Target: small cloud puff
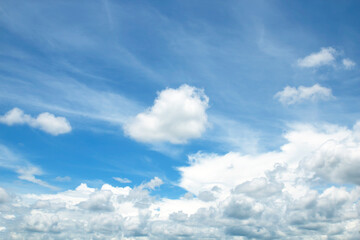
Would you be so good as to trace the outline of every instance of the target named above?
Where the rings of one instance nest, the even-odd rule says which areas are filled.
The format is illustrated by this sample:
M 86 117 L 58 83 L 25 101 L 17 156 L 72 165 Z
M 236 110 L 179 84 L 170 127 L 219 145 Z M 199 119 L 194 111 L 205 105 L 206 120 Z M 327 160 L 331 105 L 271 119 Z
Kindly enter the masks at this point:
M 317 67 L 325 65 L 331 65 L 335 60 L 335 55 L 337 52 L 334 48 L 330 47 L 326 48 L 321 48 L 320 52 L 313 53 L 301 59 L 298 59 L 298 62 L 297 62 L 300 67 L 308 68 L 313 67 Z
M 343 66 L 344 64 L 345 69 L 351 69 L 357 64 L 351 60 L 347 58 L 346 58 L 342 60 Z
M 282 104 L 286 104 L 289 105 L 301 102 L 305 100 L 309 100 L 313 101 L 320 100 L 327 100 L 333 98 L 332 92 L 330 88 L 323 87 L 318 84 L 316 84 L 310 87 L 299 86 L 298 88 L 288 86 L 284 88 L 284 90 L 277 93 L 276 93 L 274 97 L 278 99 Z
M 29 115 L 24 113 L 21 109 L 17 108 L 13 108 L 13 109 L 9 111 L 4 115 L 0 117 L 0 123 L 2 123 L 10 126 L 15 125 L 22 125 L 26 124 L 33 128 L 37 128 L 43 131 L 52 135 L 56 136 L 60 134 L 64 134 L 70 132 L 72 129 L 70 124 L 66 118 L 62 117 L 57 117 L 50 113 L 46 112 L 39 114 L 35 119 Z
M 200 137 L 205 130 L 207 125 L 207 117 L 206 110 L 208 107 L 208 97 L 204 94 L 203 90 L 187 85 L 183 85 L 176 89 L 169 88 L 161 91 L 155 101 L 153 106 L 144 112 L 138 114 L 132 121 L 125 124 L 124 129 L 126 134 L 137 141 L 149 143 L 160 142 L 169 142 L 173 144 L 184 144 L 190 139 Z
M 324 66 L 329 65 L 336 67 L 339 63 L 336 61 L 338 56 L 340 56 L 344 54 L 335 49 L 331 47 L 326 47 L 328 48 L 323 48 L 318 52 L 312 53 L 309 55 L 303 58 L 301 58 L 297 60 L 297 64 L 299 67 L 306 68 L 312 68 Z M 349 70 L 353 68 L 353 67 L 357 64 L 348 58 L 344 58 L 343 60 L 342 58 L 341 64 L 346 68 L 344 69 Z
M 132 181 L 126 178 L 114 177 L 113 178 L 113 179 L 121 183 L 131 183 Z

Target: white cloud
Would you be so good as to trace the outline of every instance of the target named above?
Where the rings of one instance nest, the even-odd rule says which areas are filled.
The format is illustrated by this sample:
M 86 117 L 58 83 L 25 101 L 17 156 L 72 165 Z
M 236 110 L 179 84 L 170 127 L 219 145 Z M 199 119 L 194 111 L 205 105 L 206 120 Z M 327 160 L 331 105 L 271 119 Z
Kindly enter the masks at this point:
M 195 196 L 170 199 L 151 196 L 151 190 L 162 184 L 162 179 L 155 177 L 150 181 L 134 187 L 114 187 L 105 183 L 99 190 L 83 184 L 73 190 L 51 194 L 32 194 L 20 195 L 0 205 L 3 230 L 1 237 L 8 239 L 15 237 L 19 239 L 83 239 L 135 239 L 139 238 L 156 239 L 246 239 L 321 239 L 325 236 L 334 239 L 359 239 L 360 209 L 360 183 L 357 171 L 360 161 L 360 122 L 350 129 L 342 126 L 323 124 L 319 126 L 294 124 L 284 136 L 287 142 L 279 150 L 246 156 L 239 153 L 229 153 L 224 155 L 198 154 L 190 156 L 189 166 L 180 168 L 181 177 L 179 185 Z M 16 216 L 16 219 L 7 219 L 3 216 Z
M 175 144 L 180 144 L 185 143 L 190 139 L 200 137 L 205 130 L 207 125 L 207 117 L 206 110 L 208 107 L 208 98 L 201 89 L 186 85 L 182 85 L 177 89 L 168 88 L 160 92 L 152 107 L 146 111 L 138 114 L 135 118 L 124 126 L 125 133 L 137 141 L 149 143 L 158 142 L 169 142 Z
M 330 88 L 322 87 L 322 86 L 318 84 L 316 84 L 310 87 L 299 86 L 298 88 L 288 86 L 284 88 L 284 90 L 277 93 L 276 93 L 274 97 L 278 99 L 281 103 L 289 105 L 301 102 L 307 100 L 315 101 L 318 100 L 328 100 L 334 97 Z
M 231 152 L 224 155 L 198 153 L 189 157 L 189 166 L 179 168 L 182 177 L 179 185 L 186 190 L 196 195 L 203 191 L 209 190 L 216 186 L 226 191 L 237 187 L 236 191 L 252 195 L 255 190 L 267 189 L 269 193 L 263 194 L 268 195 L 281 189 L 282 185 L 274 184 L 266 181 L 267 172 L 274 170 L 276 165 L 280 166 L 286 164 L 287 168 L 298 169 L 299 174 L 305 174 L 310 178 L 319 177 L 328 181 L 338 183 L 347 183 L 360 185 L 360 179 L 356 171 L 360 164 L 360 123 L 356 123 L 353 129 L 349 129 L 335 125 L 324 124 L 316 127 L 311 125 L 297 124 L 293 125 L 291 130 L 284 135 L 285 138 L 288 142 L 281 147 L 281 151 L 276 151 L 253 155 L 243 155 L 239 153 Z
M 67 119 L 63 117 L 56 117 L 52 114 L 46 112 L 39 114 L 35 119 L 29 115 L 24 113 L 21 109 L 17 108 L 13 108 L 13 109 L 9 111 L 4 115 L 0 117 L 0 123 L 6 124 L 10 126 L 20 124 L 26 124 L 34 128 L 37 128 L 52 135 L 56 135 L 68 133 L 72 130 L 71 126 Z
M 121 183 L 131 183 L 132 181 L 126 178 L 114 177 L 113 178 L 113 179 Z
M 355 67 L 356 63 L 351 60 L 347 58 L 346 58 L 342 60 L 343 66 L 344 64 L 345 69 L 353 69 L 351 68 Z
M 298 59 L 298 62 L 297 62 L 300 67 L 310 68 L 311 67 L 317 67 L 325 65 L 330 65 L 334 63 L 337 52 L 334 48 L 330 47 L 326 48 L 321 48 L 320 52 L 315 53 L 311 53 L 311 54 L 301 59 Z
M 335 67 L 342 64 L 345 69 L 350 70 L 357 64 L 348 58 L 344 58 L 339 62 L 337 57 L 342 55 L 344 54 L 331 47 L 326 47 L 328 48 L 321 48 L 320 52 L 313 53 L 301 59 L 298 59 L 297 62 L 298 66 L 305 68 L 311 68 L 323 66 L 328 65 Z
M 143 184 L 140 186 L 144 188 L 148 188 L 152 190 L 153 190 L 157 187 L 161 186 L 163 183 L 163 182 L 160 178 L 156 177 L 152 179 L 151 178 L 150 182 L 148 182 L 144 184 Z

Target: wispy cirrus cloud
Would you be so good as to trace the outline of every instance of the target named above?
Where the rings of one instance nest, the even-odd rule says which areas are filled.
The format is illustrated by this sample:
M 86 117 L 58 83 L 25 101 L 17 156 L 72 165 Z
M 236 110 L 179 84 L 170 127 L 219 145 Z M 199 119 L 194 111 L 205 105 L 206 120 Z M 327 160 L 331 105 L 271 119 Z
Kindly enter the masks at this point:
M 0 167 L 3 168 L 13 171 L 17 173 L 19 179 L 34 183 L 51 189 L 56 190 L 57 188 L 40 179 L 37 178 L 37 176 L 43 175 L 43 171 L 39 167 L 35 166 L 18 154 L 17 154 L 12 151 L 7 147 L 4 145 L 0 144 Z
M 323 87 L 318 84 L 316 84 L 310 87 L 299 86 L 298 88 L 294 87 L 287 86 L 281 91 L 276 93 L 274 97 L 276 98 L 283 104 L 289 105 L 302 102 L 308 100 L 312 101 L 323 100 L 328 100 L 334 97 L 330 88 Z
M 114 177 L 113 178 L 113 179 L 121 183 L 131 183 L 132 181 L 126 178 Z

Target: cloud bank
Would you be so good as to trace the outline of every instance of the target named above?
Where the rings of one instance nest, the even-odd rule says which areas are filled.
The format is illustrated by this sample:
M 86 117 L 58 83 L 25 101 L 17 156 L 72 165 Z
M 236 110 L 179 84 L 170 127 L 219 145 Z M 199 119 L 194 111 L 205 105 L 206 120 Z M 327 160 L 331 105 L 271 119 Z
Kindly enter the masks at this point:
M 0 117 L 0 123 L 2 123 L 10 126 L 15 125 L 28 125 L 31 127 L 39 129 L 45 132 L 55 136 L 71 132 L 72 129 L 70 124 L 66 118 L 62 117 L 57 117 L 50 113 L 46 112 L 39 114 L 35 119 L 29 115 L 24 113 L 21 109 L 17 108 L 13 108 L 13 109 L 9 111 L 4 115 Z
M 206 110 L 208 107 L 208 98 L 202 90 L 188 85 L 183 85 L 176 89 L 168 88 L 159 93 L 152 107 L 143 112 L 138 114 L 135 118 L 124 126 L 125 133 L 132 138 L 138 141 L 147 143 L 162 142 L 169 142 L 173 144 L 181 144 L 185 143 L 190 139 L 196 138 L 200 137 L 205 130 L 207 125 L 207 117 Z
M 284 88 L 284 90 L 277 93 L 276 93 L 274 97 L 278 99 L 282 104 L 286 104 L 289 105 L 305 101 L 306 100 L 316 101 L 319 100 L 328 100 L 334 97 L 330 88 L 322 87 L 322 86 L 318 84 L 316 84 L 310 87 L 299 86 L 298 88 L 288 86 Z
M 360 181 L 357 172 L 360 166 L 360 122 L 350 129 L 342 126 L 325 124 L 318 126 L 302 124 L 295 124 L 284 136 L 287 142 L 279 150 L 252 155 L 231 152 L 223 155 L 200 153 L 189 156 L 189 165 L 179 168 L 181 176 L 179 185 L 189 192 L 182 197 L 171 199 L 154 196 L 152 190 L 162 186 L 162 180 L 156 177 L 150 181 L 134 187 L 118 187 L 105 184 L 98 190 L 81 183 L 76 189 L 52 194 L 26 194 L 15 196 L 0 188 L 0 237 L 7 239 L 138 239 L 232 239 L 238 237 L 242 239 L 321 239 L 325 236 L 332 239 L 359 239 L 360 210 Z

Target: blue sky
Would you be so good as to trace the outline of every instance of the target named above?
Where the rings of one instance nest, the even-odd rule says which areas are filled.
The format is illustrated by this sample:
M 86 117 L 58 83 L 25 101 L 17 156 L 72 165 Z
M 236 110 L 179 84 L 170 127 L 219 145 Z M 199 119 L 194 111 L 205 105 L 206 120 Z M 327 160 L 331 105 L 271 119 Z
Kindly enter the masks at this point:
M 185 227 L 203 211 L 213 208 L 220 212 L 217 218 L 225 228 L 213 227 L 212 235 L 203 235 L 203 226 L 192 226 L 193 238 L 205 237 L 213 239 L 241 238 L 284 238 L 329 235 L 341 239 L 356 239 L 360 234 L 351 227 L 359 223 L 356 216 L 346 216 L 332 212 L 316 219 L 308 215 L 285 221 L 277 231 L 271 230 L 256 217 L 282 217 L 262 207 L 283 200 L 291 217 L 305 203 L 304 196 L 313 196 L 318 217 L 336 204 L 344 213 L 359 207 L 359 175 L 353 170 L 360 166 L 359 109 L 359 29 L 359 1 L 150 1 L 103 1 L 94 1 L 1 1 L 0 6 L 0 205 L 0 235 L 10 239 L 58 237 L 62 239 L 86 235 L 85 239 L 135 238 L 139 234 L 152 239 L 183 239 Z M 70 203 L 91 216 L 103 209 L 112 220 L 121 215 L 121 229 L 89 230 L 86 234 L 64 227 L 54 230 L 52 225 L 42 228 L 34 223 L 46 220 L 50 211 L 60 220 L 53 225 L 66 226 L 63 211 L 55 208 L 34 214 L 36 201 L 50 201 L 57 196 L 66 199 L 73 198 L 77 193 L 83 197 Z M 115 197 L 128 196 L 136 214 L 129 214 L 142 224 L 130 227 L 132 220 L 113 202 Z M 164 227 L 174 221 L 180 226 L 168 235 L 155 231 L 155 223 L 161 221 Z M 140 211 L 136 201 L 147 204 L 147 214 Z M 16 206 L 14 198 L 22 207 L 11 211 L 7 206 Z M 185 214 L 188 221 L 175 220 Z M 239 210 L 254 211 L 247 215 Z M 135 193 L 144 198 L 131 198 Z M 263 189 L 275 189 L 271 194 Z M 260 225 L 252 224 L 257 219 Z

